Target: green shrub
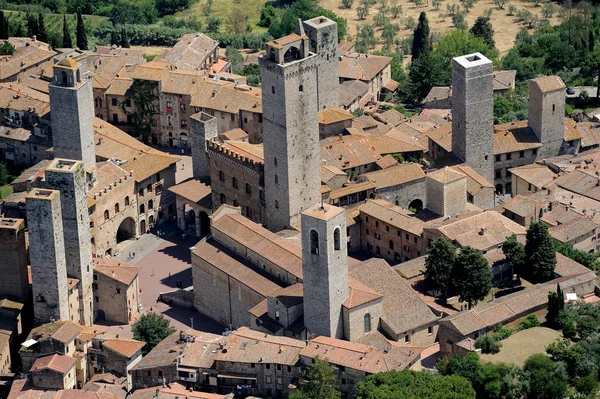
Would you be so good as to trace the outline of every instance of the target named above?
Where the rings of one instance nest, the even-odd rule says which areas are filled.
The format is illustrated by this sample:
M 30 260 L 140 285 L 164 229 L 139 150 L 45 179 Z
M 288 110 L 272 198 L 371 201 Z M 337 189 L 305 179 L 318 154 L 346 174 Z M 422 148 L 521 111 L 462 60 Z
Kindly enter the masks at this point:
M 582 394 L 590 396 L 595 394 L 598 390 L 598 382 L 595 375 L 591 374 L 576 380 L 574 385 L 577 391 Z
M 475 346 L 477 349 L 481 349 L 482 354 L 494 354 L 500 351 L 501 344 L 493 335 L 487 334 L 480 337 L 476 340 Z
M 540 322 L 538 318 L 535 314 L 529 314 L 525 319 L 520 322 L 518 326 L 518 330 L 524 330 L 535 327 L 539 327 L 540 326 Z
M 514 331 L 514 330 L 510 328 L 506 328 L 501 326 L 493 335 L 496 340 L 499 341 L 503 340 L 511 336 Z

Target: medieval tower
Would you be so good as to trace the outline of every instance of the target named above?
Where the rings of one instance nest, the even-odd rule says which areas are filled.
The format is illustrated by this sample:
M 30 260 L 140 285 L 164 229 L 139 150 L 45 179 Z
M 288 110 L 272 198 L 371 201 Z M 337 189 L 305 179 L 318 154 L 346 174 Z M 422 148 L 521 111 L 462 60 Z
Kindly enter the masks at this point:
M 30 258 L 34 307 L 34 318 L 36 324 L 41 324 L 56 320 L 70 320 L 70 316 L 68 300 L 67 275 L 60 194 L 57 190 L 35 189 L 26 196 L 26 203 L 30 250 Z
M 535 79 L 529 80 L 529 107 L 528 124 L 542 145 L 539 154 L 542 159 L 559 155 L 564 136 L 565 106 L 565 86 L 561 78 L 557 76 L 546 76 Z
M 278 231 L 300 221 L 301 212 L 320 201 L 320 159 L 317 94 L 317 56 L 309 51 L 309 39 L 303 32 L 302 24 L 298 23 L 297 33 L 266 43 L 266 53 L 260 60 L 262 84 L 264 152 L 265 154 L 264 165 L 266 212 L 266 227 L 273 231 Z
M 475 53 L 454 58 L 452 65 L 452 152 L 489 182 L 494 182 L 493 131 L 493 67 L 492 62 L 480 53 Z
M 318 110 L 328 107 L 339 107 L 340 103 L 339 92 L 339 70 L 338 47 L 338 30 L 337 23 L 326 17 L 321 16 L 303 22 L 303 27 L 309 39 L 310 47 L 310 51 L 316 54 L 317 58 L 317 88 Z
M 89 228 L 89 217 L 87 205 L 86 187 L 87 185 L 85 169 L 83 162 L 61 159 L 54 159 L 45 172 L 46 184 L 47 188 L 60 191 L 60 196 L 67 272 L 67 276 L 78 280 L 79 300 L 79 314 L 74 317 L 80 324 L 88 326 L 93 323 L 92 296 L 92 279 L 93 273 L 91 239 Z
M 94 110 L 92 88 L 92 82 L 84 74 L 81 64 L 69 58 L 65 58 L 54 65 L 53 79 L 49 86 L 49 94 L 52 110 L 51 114 L 52 122 L 54 156 L 59 158 L 84 161 L 86 172 L 93 176 L 95 171 L 96 163 L 93 123 Z
M 344 209 L 325 204 L 315 205 L 303 212 L 301 220 L 304 299 L 304 323 L 309 334 L 317 336 L 325 336 L 342 339 L 344 335 L 344 328 L 342 306 L 349 294 L 346 225 L 346 213 Z
M 29 283 L 27 267 L 28 266 L 25 234 L 25 223 L 23 219 L 18 219 L 0 218 L 0 276 L 0 297 L 7 296 L 14 298 L 24 303 L 28 301 L 29 295 Z
M 190 116 L 190 133 L 191 137 L 192 161 L 193 177 L 197 179 L 205 179 L 209 177 L 209 168 L 207 154 L 207 141 L 212 141 L 218 137 L 217 124 L 215 117 L 203 112 L 201 112 Z

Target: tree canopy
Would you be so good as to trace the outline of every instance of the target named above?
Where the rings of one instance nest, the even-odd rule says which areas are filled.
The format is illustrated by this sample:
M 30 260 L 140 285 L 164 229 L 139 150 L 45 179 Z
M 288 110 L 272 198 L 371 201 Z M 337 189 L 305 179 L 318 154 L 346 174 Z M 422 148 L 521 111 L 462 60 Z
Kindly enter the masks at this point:
M 460 300 L 468 303 L 470 308 L 487 295 L 491 288 L 491 283 L 493 278 L 488 261 L 483 255 L 481 251 L 474 249 L 468 246 L 462 248 L 455 261 L 451 277 L 453 288 L 458 295 Z
M 76 29 L 76 39 L 77 47 L 81 50 L 88 50 L 88 42 L 86 30 L 81 12 L 79 10 L 76 15 L 77 20 Z
M 416 60 L 423 52 L 430 51 L 431 47 L 430 34 L 429 23 L 425 11 L 422 11 L 420 14 L 418 23 L 417 27 L 414 31 L 413 37 L 412 52 L 412 60 Z
M 428 251 L 428 255 L 425 261 L 425 275 L 426 281 L 436 288 L 440 290 L 444 296 L 447 296 L 450 288 L 451 288 L 451 277 L 452 271 L 456 257 L 456 248 L 449 240 L 443 237 L 434 240 L 431 247 Z
M 63 15 L 63 34 L 62 47 L 65 48 L 72 48 L 73 46 L 72 38 L 70 33 L 69 28 L 67 21 L 66 15 Z
M 323 15 L 335 21 L 338 26 L 338 37 L 340 41 L 344 38 L 346 31 L 346 21 L 331 11 L 318 6 L 316 0 L 297 0 L 290 5 L 287 6 L 281 14 L 281 18 L 273 18 L 269 27 L 269 33 L 276 38 L 285 36 L 295 31 L 298 19 L 305 20 Z
M 507 237 L 505 241 L 502 245 L 502 250 L 504 255 L 506 259 L 512 266 L 516 274 L 520 275 L 523 267 L 524 267 L 526 259 L 525 252 L 525 248 L 523 244 L 518 241 L 516 234 L 512 234 L 511 236 Z
M 328 362 L 317 357 L 314 364 L 310 368 L 306 379 L 300 383 L 299 389 L 295 391 L 290 395 L 290 399 L 337 399 L 341 397 L 341 393 L 338 389 L 337 384 L 338 379 L 334 372 L 335 368 L 330 364 Z
M 527 267 L 523 269 L 523 274 L 526 279 L 530 279 L 533 282 L 544 282 L 551 279 L 556 265 L 556 253 L 547 226 L 541 222 L 532 222 L 527 230 L 525 252 L 527 260 Z
M 171 327 L 169 320 L 160 314 L 152 313 L 146 313 L 139 318 L 132 326 L 132 330 L 134 339 L 145 342 L 147 344 L 142 349 L 144 356 L 163 340 L 176 331 L 176 329 Z
M 494 32 L 491 22 L 489 17 L 479 16 L 476 20 L 470 31 L 476 37 L 482 38 L 485 41 L 489 48 L 495 48 L 495 42 L 493 38 Z

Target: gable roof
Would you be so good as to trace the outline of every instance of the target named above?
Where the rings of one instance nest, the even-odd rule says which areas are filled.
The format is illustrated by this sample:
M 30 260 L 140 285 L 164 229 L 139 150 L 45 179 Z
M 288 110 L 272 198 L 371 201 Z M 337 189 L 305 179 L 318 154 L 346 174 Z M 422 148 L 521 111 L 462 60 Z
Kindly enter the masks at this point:
M 322 125 L 326 125 L 339 122 L 353 119 L 353 115 L 345 109 L 341 108 L 327 107 L 319 111 L 318 116 L 318 122 Z
M 557 175 L 549 168 L 545 165 L 535 164 L 531 164 L 529 165 L 525 165 L 518 167 L 508 169 L 511 173 L 536 187 L 541 188 L 545 188 L 548 184 L 552 182 Z
M 320 141 L 320 148 L 321 157 L 326 160 L 328 165 L 332 165 L 337 167 L 342 170 L 373 163 L 379 160 L 381 156 L 368 138 L 360 136 L 343 136 L 341 137 L 331 137 Z
M 190 33 L 182 36 L 174 46 L 163 55 L 164 60 L 174 63 L 178 69 L 192 71 L 199 70 L 204 62 L 218 47 L 218 42 L 202 33 Z
M 129 339 L 113 339 L 103 340 L 102 346 L 109 349 L 128 358 L 130 358 L 143 348 L 145 343 L 140 341 Z
M 371 181 L 375 184 L 377 189 L 382 189 L 392 187 L 422 179 L 426 176 L 421 167 L 415 163 L 406 163 L 390 167 L 385 169 L 360 175 L 361 178 Z
M 34 339 L 40 341 L 50 338 L 66 344 L 77 338 L 82 330 L 82 326 L 70 321 L 56 321 L 50 323 L 44 324 L 35 328 L 30 332 L 29 337 Z
M 339 77 L 345 79 L 349 79 L 365 81 L 371 81 L 375 76 L 383 71 L 390 63 L 392 59 L 391 57 L 379 56 L 368 54 L 353 53 L 343 56 L 339 64 Z
M 36 372 L 48 369 L 64 374 L 68 372 L 75 364 L 76 361 L 73 357 L 56 353 L 50 355 L 44 356 L 37 358 L 31 367 L 30 372 Z
M 536 78 L 529 81 L 535 86 L 542 92 L 547 92 L 559 90 L 564 90 L 566 87 L 564 83 L 560 77 L 555 75 L 545 76 Z
M 112 259 L 100 258 L 94 258 L 94 271 L 102 274 L 108 277 L 128 286 L 136 279 L 142 268 Z

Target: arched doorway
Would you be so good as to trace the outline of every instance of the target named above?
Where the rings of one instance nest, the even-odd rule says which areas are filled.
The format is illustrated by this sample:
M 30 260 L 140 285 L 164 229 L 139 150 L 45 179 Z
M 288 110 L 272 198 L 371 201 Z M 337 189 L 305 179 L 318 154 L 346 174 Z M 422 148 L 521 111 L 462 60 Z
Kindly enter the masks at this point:
M 205 212 L 201 211 L 199 215 L 200 217 L 200 228 L 201 236 L 203 236 L 207 235 L 210 230 L 210 222 L 209 215 Z
M 100 309 L 98 309 L 96 315 L 96 319 L 99 320 L 105 320 L 105 311 Z
M 143 220 L 141 221 L 140 222 L 140 233 L 142 234 L 146 234 L 146 222 L 147 221 Z
M 422 200 L 418 199 L 415 199 L 409 203 L 409 209 L 411 209 L 415 210 L 415 212 L 421 211 L 423 208 L 423 204 Z
M 136 229 L 135 220 L 131 217 L 126 217 L 121 223 L 117 231 L 117 243 L 134 238 L 136 235 Z
M 192 233 L 193 234 L 195 234 L 196 230 L 196 214 L 191 205 L 187 204 L 186 204 L 184 209 L 184 213 L 186 230 Z

